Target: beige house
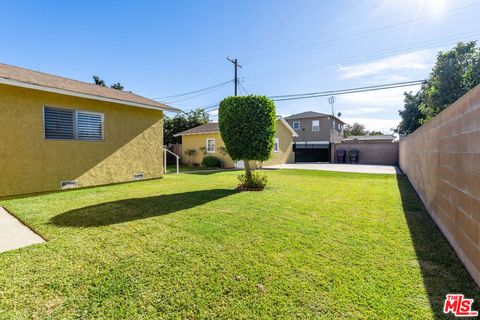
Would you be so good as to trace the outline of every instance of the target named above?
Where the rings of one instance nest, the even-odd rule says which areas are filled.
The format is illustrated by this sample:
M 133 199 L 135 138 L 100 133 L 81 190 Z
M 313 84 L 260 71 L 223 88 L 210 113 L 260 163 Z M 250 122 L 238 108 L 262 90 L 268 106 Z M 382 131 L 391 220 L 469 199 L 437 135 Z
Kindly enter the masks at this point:
M 234 162 L 227 154 L 222 154 L 222 150 L 225 146 L 220 133 L 218 123 L 209 123 L 187 130 L 174 136 L 182 136 L 182 152 L 181 156 L 184 163 L 201 164 L 203 157 L 209 155 L 214 156 L 222 160 L 225 168 L 243 168 L 243 161 Z M 290 163 L 294 163 L 293 140 L 297 135 L 288 123 L 281 116 L 277 116 L 275 141 L 271 159 L 263 163 L 256 164 L 256 166 L 260 166 Z M 185 151 L 194 149 L 195 153 L 189 157 L 185 154 Z

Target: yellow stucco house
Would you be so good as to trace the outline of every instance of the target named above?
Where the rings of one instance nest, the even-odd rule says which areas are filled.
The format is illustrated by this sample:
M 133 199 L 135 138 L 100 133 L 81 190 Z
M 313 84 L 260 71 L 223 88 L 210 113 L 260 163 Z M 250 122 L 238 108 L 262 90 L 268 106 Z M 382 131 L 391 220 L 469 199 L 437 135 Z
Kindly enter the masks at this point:
M 225 146 L 220 133 L 218 123 L 208 123 L 174 135 L 182 137 L 182 158 L 184 162 L 188 162 L 199 164 L 201 163 L 205 152 L 205 156 L 209 155 L 214 156 L 222 160 L 225 168 L 243 168 L 243 161 L 235 162 L 227 155 L 223 155 L 221 151 Z M 276 133 L 274 143 L 274 147 L 271 159 L 263 163 L 258 163 L 252 165 L 255 167 L 282 164 L 294 162 L 293 139 L 297 134 L 285 120 L 282 116 L 277 116 L 276 123 Z M 185 155 L 185 151 L 190 149 L 195 150 L 195 154 L 190 157 Z M 204 152 L 200 151 L 203 147 Z
M 163 121 L 164 111 L 178 112 L 179 110 L 129 92 L 121 91 L 3 64 L 0 65 L 0 196 L 34 193 L 73 187 L 82 187 L 160 177 L 163 172 Z

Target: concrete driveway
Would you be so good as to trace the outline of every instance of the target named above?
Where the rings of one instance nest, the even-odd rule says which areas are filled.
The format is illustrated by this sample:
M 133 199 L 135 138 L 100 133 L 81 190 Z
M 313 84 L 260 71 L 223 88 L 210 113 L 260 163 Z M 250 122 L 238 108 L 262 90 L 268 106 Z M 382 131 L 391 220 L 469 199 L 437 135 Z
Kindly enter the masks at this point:
M 287 164 L 268 166 L 262 167 L 265 169 L 292 169 L 315 170 L 331 171 L 344 172 L 361 173 L 382 174 L 402 174 L 400 170 L 396 166 L 382 165 L 373 165 L 351 164 L 342 164 L 320 163 L 295 163 L 293 164 Z
M 3 252 L 24 247 L 29 245 L 41 243 L 45 242 L 45 240 L 31 230 L 17 219 L 11 215 L 4 209 L 0 206 L 0 252 Z

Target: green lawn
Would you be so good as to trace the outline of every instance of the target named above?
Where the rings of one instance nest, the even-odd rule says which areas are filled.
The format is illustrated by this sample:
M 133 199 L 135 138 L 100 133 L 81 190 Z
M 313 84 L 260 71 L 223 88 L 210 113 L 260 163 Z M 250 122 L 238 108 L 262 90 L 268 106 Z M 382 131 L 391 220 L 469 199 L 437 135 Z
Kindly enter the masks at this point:
M 444 295 L 450 292 L 465 294 L 469 298 L 480 299 L 477 288 L 423 208 L 404 177 L 310 171 L 267 171 L 271 184 L 264 192 L 235 192 L 237 172 L 208 172 L 203 174 L 169 175 L 162 179 L 49 194 L 0 202 L 47 238 L 47 243 L 0 254 L 0 319 L 91 318 L 114 319 L 183 318 L 380 318 L 426 319 L 441 315 Z

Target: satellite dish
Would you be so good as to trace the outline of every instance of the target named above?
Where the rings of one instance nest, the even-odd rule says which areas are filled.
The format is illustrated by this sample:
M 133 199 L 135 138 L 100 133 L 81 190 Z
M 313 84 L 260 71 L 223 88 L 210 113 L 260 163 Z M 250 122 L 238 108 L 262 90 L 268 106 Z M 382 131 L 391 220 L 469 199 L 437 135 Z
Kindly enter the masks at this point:
M 340 113 L 342 112 L 338 112 L 337 116 L 340 118 L 342 114 Z

